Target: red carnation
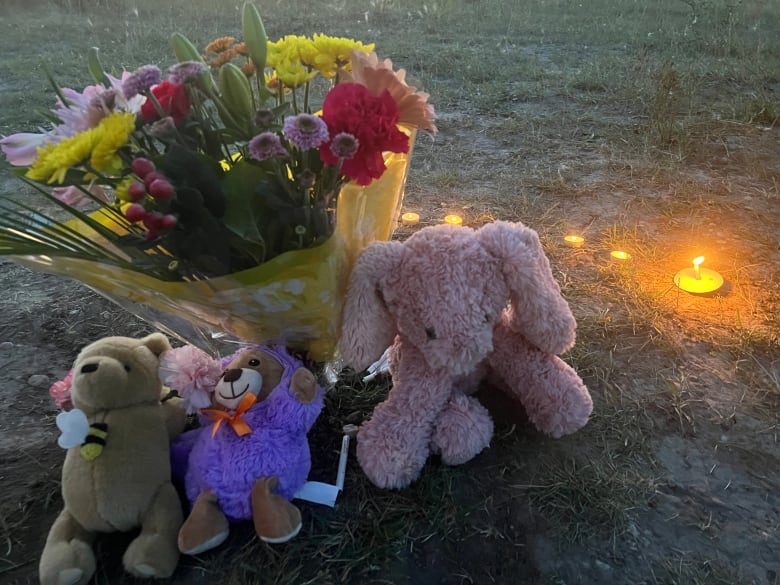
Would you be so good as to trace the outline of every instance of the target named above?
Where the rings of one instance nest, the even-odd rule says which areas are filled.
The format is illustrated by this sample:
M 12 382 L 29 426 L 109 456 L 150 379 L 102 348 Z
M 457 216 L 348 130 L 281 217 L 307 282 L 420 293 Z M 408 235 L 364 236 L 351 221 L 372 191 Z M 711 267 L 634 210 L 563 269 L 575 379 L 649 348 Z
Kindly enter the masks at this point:
M 176 84 L 166 80 L 155 86 L 151 90 L 151 92 L 159 103 L 166 115 L 170 115 L 177 124 L 186 116 L 189 111 L 191 104 L 186 88 L 183 84 Z M 142 106 L 140 112 L 141 116 L 145 122 L 149 123 L 159 119 L 160 115 L 155 105 L 151 99 L 147 99 Z
M 330 137 L 335 137 L 341 133 L 351 134 L 358 140 L 358 149 L 353 157 L 343 161 L 342 174 L 355 180 L 359 185 L 368 185 L 372 180 L 380 177 L 386 169 L 382 152 L 407 153 L 409 148 L 408 136 L 399 130 L 397 126 L 400 114 L 395 101 L 387 90 L 377 97 L 373 96 L 364 85 L 350 83 L 336 85 L 328 94 L 323 103 L 322 118 L 327 124 Z M 323 162 L 330 165 L 336 165 L 339 159 L 331 151 L 331 139 L 320 146 L 320 156 Z

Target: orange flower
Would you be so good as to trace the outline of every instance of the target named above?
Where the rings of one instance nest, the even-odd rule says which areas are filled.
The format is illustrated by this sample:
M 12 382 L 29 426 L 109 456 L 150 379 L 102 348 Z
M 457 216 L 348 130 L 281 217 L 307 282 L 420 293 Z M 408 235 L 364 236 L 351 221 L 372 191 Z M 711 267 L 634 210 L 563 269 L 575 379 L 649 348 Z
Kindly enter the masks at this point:
M 245 42 L 242 42 L 237 44 L 233 47 L 237 53 L 244 56 L 249 56 L 248 49 Z
M 222 65 L 232 60 L 238 53 L 232 48 L 219 53 L 213 58 L 208 61 L 209 65 L 213 68 L 218 68 Z
M 242 71 L 248 78 L 255 74 L 256 70 L 256 66 L 251 62 L 247 62 L 240 67 Z
M 377 97 L 387 90 L 393 98 L 397 105 L 400 112 L 400 123 L 407 124 L 435 133 L 437 129 L 433 121 L 436 117 L 433 106 L 427 103 L 429 94 L 421 92 L 406 84 L 404 68 L 394 73 L 391 59 L 386 59 L 380 62 L 375 52 L 366 53 L 361 51 L 353 50 L 351 54 L 352 71 L 340 70 L 339 75 L 341 81 L 361 84 L 367 88 L 371 94 Z
M 229 48 L 234 44 L 236 40 L 234 37 L 227 36 L 218 38 L 210 42 L 206 47 L 206 52 L 219 53 Z

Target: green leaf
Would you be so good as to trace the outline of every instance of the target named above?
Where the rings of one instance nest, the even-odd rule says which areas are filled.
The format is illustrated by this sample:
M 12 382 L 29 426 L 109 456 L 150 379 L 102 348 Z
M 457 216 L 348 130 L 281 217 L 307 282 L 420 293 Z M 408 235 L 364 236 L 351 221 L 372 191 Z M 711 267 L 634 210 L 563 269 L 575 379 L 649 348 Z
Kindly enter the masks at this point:
M 70 103 L 63 94 L 59 85 L 54 78 L 49 68 L 46 64 L 42 64 L 42 68 L 47 79 L 60 100 L 64 106 L 69 108 L 71 104 Z
M 41 116 L 56 126 L 63 124 L 63 121 L 57 116 L 52 113 L 48 112 L 38 112 Z
M 88 52 L 87 62 L 89 71 L 96 83 L 100 84 L 106 87 L 110 87 L 111 83 L 106 75 L 99 58 L 99 49 L 96 47 L 91 47 Z
M 265 207 L 264 194 L 279 189 L 273 181 L 273 175 L 261 166 L 245 161 L 239 161 L 223 178 L 223 189 L 226 194 L 227 205 L 223 220 L 226 227 L 242 239 L 257 244 L 263 244 L 265 240 L 261 231 Z

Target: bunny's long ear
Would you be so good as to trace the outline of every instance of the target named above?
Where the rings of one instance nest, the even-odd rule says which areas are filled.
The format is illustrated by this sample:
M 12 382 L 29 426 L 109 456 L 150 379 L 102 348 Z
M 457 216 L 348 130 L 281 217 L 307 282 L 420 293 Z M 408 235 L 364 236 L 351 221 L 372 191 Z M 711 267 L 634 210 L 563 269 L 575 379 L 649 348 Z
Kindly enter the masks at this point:
M 346 362 L 360 372 L 379 358 L 384 351 L 393 343 L 396 333 L 395 319 L 388 310 L 383 298 L 382 291 L 385 276 L 394 272 L 400 260 L 403 246 L 397 242 L 374 242 L 365 249 L 358 259 L 350 276 L 349 287 L 343 313 L 342 329 L 339 344 L 340 353 Z
M 536 232 L 520 223 L 498 221 L 487 225 L 478 230 L 478 237 L 485 248 L 502 262 L 503 277 L 510 291 L 511 306 L 510 311 L 510 326 L 525 337 L 529 342 L 541 350 L 549 353 L 562 354 L 574 344 L 576 323 L 568 304 L 562 296 Z

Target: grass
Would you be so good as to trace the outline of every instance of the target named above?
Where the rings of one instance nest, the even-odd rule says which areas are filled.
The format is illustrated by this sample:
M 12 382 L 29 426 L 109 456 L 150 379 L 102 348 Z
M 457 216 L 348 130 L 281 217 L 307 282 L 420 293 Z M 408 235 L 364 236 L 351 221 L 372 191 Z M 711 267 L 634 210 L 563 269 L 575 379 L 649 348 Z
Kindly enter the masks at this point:
M 580 372 L 595 398 L 595 416 L 579 434 L 556 442 L 538 436 L 520 421 L 500 421 L 491 449 L 464 468 L 447 468 L 432 459 L 419 481 L 401 492 L 377 490 L 363 477 L 352 452 L 345 490 L 335 510 L 305 505 L 303 535 L 281 548 L 261 544 L 247 526 L 237 527 L 227 544 L 204 559 L 182 560 L 180 582 L 354 583 L 501 582 L 508 574 L 539 578 L 531 566 L 536 532 L 549 536 L 571 561 L 616 555 L 648 512 L 648 503 L 666 473 L 654 456 L 655 443 L 671 435 L 689 442 L 719 440 L 710 426 L 754 416 L 770 434 L 778 429 L 780 397 L 776 236 L 780 176 L 776 153 L 780 14 L 767 2 L 661 0 L 657 2 L 532 0 L 525 2 L 454 0 L 333 0 L 301 9 L 301 2 L 259 1 L 270 36 L 321 31 L 373 41 L 427 91 L 441 116 L 439 137 L 419 140 L 405 200 L 429 224 L 456 210 L 473 226 L 498 218 L 524 221 L 540 233 L 556 276 L 578 319 L 578 343 L 564 358 Z M 85 57 L 88 47 L 99 46 L 104 64 L 120 68 L 169 61 L 168 34 L 180 29 L 198 44 L 237 30 L 239 2 L 120 0 L 4 1 L 0 7 L 0 50 L 15 57 L 0 62 L 0 134 L 32 129 L 53 100 L 40 69 L 45 61 L 63 85 L 87 84 Z M 388 393 L 388 381 L 366 384 L 355 374 L 340 377 L 312 434 L 316 479 L 332 481 L 343 424 L 359 424 Z M 645 583 L 736 583 L 738 557 L 723 564 L 707 551 L 681 552 L 653 541 Z M 728 278 L 730 291 L 707 299 L 681 295 L 672 282 L 673 274 L 701 253 Z M 71 345 L 127 324 L 100 321 L 96 298 L 87 311 L 51 314 L 52 335 Z M 3 509 L 0 535 L 5 542 L 33 521 L 30 501 Z M 104 541 L 98 583 L 118 583 L 122 539 Z M 29 562 L 38 552 L 15 543 L 4 564 Z M 586 247 L 574 251 L 559 244 L 570 229 L 586 236 Z M 616 265 L 608 255 L 616 247 L 632 253 L 631 262 Z M 60 506 L 55 496 L 47 514 Z
M 667 585 L 729 585 L 740 582 L 740 578 L 731 569 L 720 562 L 697 555 L 692 555 L 681 552 L 677 552 L 673 557 L 661 563 L 658 568 L 653 570 L 651 583 Z

